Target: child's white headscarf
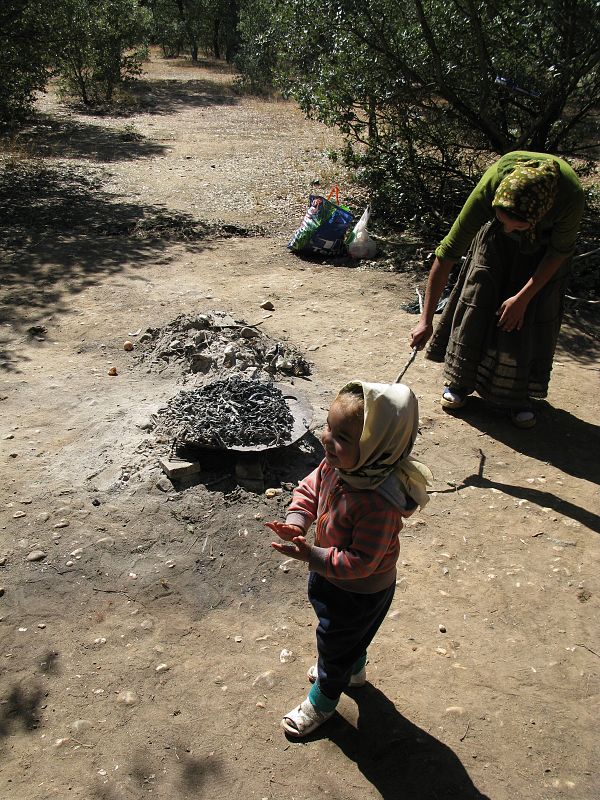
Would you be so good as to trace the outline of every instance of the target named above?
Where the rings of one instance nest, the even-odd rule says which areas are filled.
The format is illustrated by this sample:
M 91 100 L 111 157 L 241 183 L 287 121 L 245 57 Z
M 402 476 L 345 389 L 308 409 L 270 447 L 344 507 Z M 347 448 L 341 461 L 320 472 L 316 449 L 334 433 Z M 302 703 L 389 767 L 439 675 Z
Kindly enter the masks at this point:
M 402 490 L 422 508 L 429 500 L 426 489 L 433 477 L 428 467 L 412 458 L 410 454 L 418 432 L 418 402 L 410 388 L 403 384 L 382 384 L 353 381 L 341 389 L 340 394 L 355 391 L 362 387 L 364 402 L 364 425 L 359 444 L 359 461 L 352 470 L 338 470 L 346 483 L 357 489 L 376 489 L 393 474 L 397 479 Z

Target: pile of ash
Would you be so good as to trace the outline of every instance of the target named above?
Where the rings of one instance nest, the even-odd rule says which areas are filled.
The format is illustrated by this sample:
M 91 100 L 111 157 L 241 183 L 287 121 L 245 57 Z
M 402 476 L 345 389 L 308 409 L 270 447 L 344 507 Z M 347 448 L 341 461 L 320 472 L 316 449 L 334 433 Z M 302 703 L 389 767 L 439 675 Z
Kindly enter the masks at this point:
M 271 383 L 245 379 L 236 374 L 189 391 L 182 391 L 170 400 L 165 408 L 159 410 L 157 428 L 174 438 L 176 446 L 186 446 L 224 449 L 241 447 L 260 448 L 278 447 L 290 442 L 294 420 L 281 390 Z
M 270 375 L 305 376 L 310 375 L 310 366 L 299 351 L 288 345 L 272 340 L 257 328 L 241 320 L 235 320 L 225 312 L 212 311 L 195 315 L 181 315 L 162 328 L 149 328 L 140 336 L 136 350 L 138 356 L 151 370 L 162 371 L 169 367 L 178 369 L 183 373 L 197 373 L 206 374 L 226 371 L 245 374 L 249 377 L 258 377 L 262 370 Z

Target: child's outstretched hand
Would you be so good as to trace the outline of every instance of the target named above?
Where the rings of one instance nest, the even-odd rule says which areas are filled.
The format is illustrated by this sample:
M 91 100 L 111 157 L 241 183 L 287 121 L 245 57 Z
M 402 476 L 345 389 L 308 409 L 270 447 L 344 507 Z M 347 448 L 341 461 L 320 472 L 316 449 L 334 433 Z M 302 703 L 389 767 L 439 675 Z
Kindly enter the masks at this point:
M 279 542 L 272 542 L 271 546 L 283 555 L 302 561 L 307 562 L 309 561 L 311 550 L 311 546 L 306 543 L 306 537 L 299 535 L 294 537 L 290 543 L 283 544 Z
M 309 561 L 311 547 L 306 542 L 303 529 L 299 526 L 276 521 L 264 523 L 266 526 L 272 530 L 282 539 L 290 544 L 283 544 L 279 542 L 272 542 L 271 546 L 283 555 L 291 557 L 295 559 L 307 562 Z
M 291 541 L 298 536 L 303 535 L 304 531 L 300 526 L 287 524 L 287 523 L 276 521 L 266 522 L 265 525 L 277 534 L 282 539 L 286 541 Z

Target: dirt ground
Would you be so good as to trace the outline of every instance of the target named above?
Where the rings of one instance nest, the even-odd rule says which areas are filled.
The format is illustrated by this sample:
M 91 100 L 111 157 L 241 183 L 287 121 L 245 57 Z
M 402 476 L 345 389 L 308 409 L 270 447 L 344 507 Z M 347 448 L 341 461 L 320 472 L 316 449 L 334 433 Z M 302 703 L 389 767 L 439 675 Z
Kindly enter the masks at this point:
M 521 433 L 475 398 L 460 418 L 440 409 L 441 368 L 419 356 L 405 377 L 420 400 L 421 430 L 415 452 L 435 473 L 431 502 L 402 532 L 398 584 L 392 610 L 370 651 L 368 687 L 342 698 L 337 715 L 305 743 L 288 742 L 279 727 L 280 716 L 306 696 L 306 671 L 315 659 L 314 616 L 306 598 L 304 564 L 282 564 L 262 523 L 283 514 L 294 484 L 319 461 L 318 429 L 338 388 L 353 377 L 392 382 L 409 354 L 407 336 L 416 319 L 399 307 L 415 296 L 415 272 L 370 265 L 316 264 L 293 257 L 284 246 L 301 217 L 313 180 L 325 188 L 337 177 L 327 156 L 333 135 L 286 103 L 235 97 L 227 70 L 154 59 L 138 92 L 139 108 L 131 117 L 92 117 L 70 111 L 51 93 L 39 99 L 39 119 L 14 144 L 8 167 L 19 171 L 18 202 L 5 203 L 0 392 L 3 496 L 0 517 L 0 796 L 17 800 L 134 800 L 149 795 L 170 800 L 198 797 L 392 799 L 592 800 L 600 795 L 598 699 L 600 694 L 598 344 L 594 319 L 572 313 L 563 330 L 549 394 L 535 429 Z M 200 475 L 173 486 L 157 463 L 170 449 L 152 430 L 151 416 L 185 384 L 173 370 L 155 371 L 137 356 L 140 331 L 212 309 L 258 325 L 265 336 L 297 346 L 313 364 L 310 378 L 293 381 L 314 407 L 313 434 L 265 459 L 266 486 L 283 490 L 273 497 L 237 487 L 231 463 L 208 457 Z

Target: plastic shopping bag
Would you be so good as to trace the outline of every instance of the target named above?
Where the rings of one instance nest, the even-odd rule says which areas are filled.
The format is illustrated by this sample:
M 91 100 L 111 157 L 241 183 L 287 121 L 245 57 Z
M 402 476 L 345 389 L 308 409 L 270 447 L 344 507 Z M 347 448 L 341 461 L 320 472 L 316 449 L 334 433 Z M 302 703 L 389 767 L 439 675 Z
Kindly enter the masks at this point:
M 375 257 L 377 250 L 376 244 L 371 238 L 367 230 L 367 225 L 370 215 L 370 207 L 367 206 L 361 217 L 355 226 L 349 238 L 347 248 L 350 255 L 355 258 L 364 259 L 371 259 Z
M 319 195 L 310 195 L 308 207 L 301 225 L 296 231 L 288 244 L 290 250 L 297 253 L 310 255 L 337 256 L 346 252 L 345 242 L 348 230 L 353 220 L 353 216 L 347 207 L 339 204 L 339 189 L 335 187 L 327 198 Z M 336 199 L 335 204 L 331 198 L 335 193 Z

